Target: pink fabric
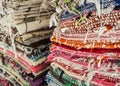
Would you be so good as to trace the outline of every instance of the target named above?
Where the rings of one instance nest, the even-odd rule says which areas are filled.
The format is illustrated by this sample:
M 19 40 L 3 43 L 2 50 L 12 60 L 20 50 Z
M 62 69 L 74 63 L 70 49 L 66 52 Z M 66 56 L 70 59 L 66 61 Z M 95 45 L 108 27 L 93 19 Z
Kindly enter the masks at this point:
M 64 58 L 71 59 L 73 56 L 73 59 L 75 55 L 76 56 L 88 58 L 92 56 L 92 57 L 97 59 L 98 58 L 105 56 L 110 57 L 107 59 L 112 59 L 110 60 L 115 59 L 117 59 L 117 57 L 120 57 L 120 54 L 119 53 L 115 53 L 112 55 L 107 54 L 103 53 L 104 54 L 100 53 L 96 53 L 90 52 L 91 53 L 87 52 L 83 52 L 79 50 L 72 48 L 61 45 L 56 45 L 51 48 L 51 53 L 48 57 L 49 62 L 50 61 L 54 58 L 56 57 L 54 56 L 63 56 Z M 54 53 L 59 52 L 61 53 L 59 54 L 60 53 L 56 54 Z
M 48 62 L 44 62 L 44 64 L 41 64 L 37 66 L 33 66 L 29 63 L 31 62 L 29 62 L 24 59 L 25 58 L 21 56 L 17 58 L 19 59 L 18 60 L 25 65 L 30 69 L 31 69 L 31 71 L 35 73 L 39 72 L 39 71 L 44 69 L 44 68 L 48 67 L 50 63 Z M 9 50 L 5 50 L 5 54 L 8 55 L 9 55 L 13 58 L 15 58 L 15 55 L 13 51 Z M 0 51 L 4 52 L 4 49 L 0 47 Z
M 33 66 L 28 62 L 26 60 L 25 61 L 23 57 L 20 57 L 18 58 L 19 60 L 20 61 L 24 64 L 29 68 L 33 71 L 32 72 L 36 73 L 39 72 L 39 71 L 44 69 L 49 66 L 50 63 L 48 62 L 43 63 L 45 64 L 41 64 L 37 66 Z

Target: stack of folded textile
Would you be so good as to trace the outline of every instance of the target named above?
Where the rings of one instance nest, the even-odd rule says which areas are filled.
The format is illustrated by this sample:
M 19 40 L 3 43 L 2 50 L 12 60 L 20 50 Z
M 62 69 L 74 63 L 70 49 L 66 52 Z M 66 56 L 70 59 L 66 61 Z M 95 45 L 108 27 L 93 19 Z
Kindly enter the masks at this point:
M 44 84 L 46 84 L 44 80 L 45 79 L 45 75 L 49 68 L 49 64 L 51 64 L 45 60 L 47 60 L 47 56 L 49 53 L 50 38 L 53 32 L 53 28 L 49 28 L 49 23 L 51 15 L 54 13 L 54 9 L 53 7 L 49 5 L 49 0 L 1 0 L 0 3 L 0 84 L 2 84 L 4 86 L 44 86 Z
M 54 26 L 56 25 L 54 32 L 50 40 L 54 43 L 50 50 L 52 54 L 49 54 L 48 59 L 51 63 L 50 70 L 47 75 L 46 80 L 48 84 L 48 86 L 119 86 L 120 84 L 120 53 L 119 55 L 120 47 L 119 31 L 120 25 L 120 1 L 118 0 L 55 0 L 51 2 L 52 4 L 56 9 L 56 13 L 53 14 L 51 19 L 50 26 Z

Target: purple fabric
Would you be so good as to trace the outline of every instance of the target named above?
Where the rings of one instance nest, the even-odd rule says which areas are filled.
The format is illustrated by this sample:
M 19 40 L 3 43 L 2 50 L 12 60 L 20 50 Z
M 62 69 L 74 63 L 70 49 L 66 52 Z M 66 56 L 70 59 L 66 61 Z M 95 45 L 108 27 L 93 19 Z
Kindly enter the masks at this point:
M 32 86 L 41 86 L 41 85 L 44 81 L 44 77 L 40 77 L 35 80 L 34 81 L 30 80 L 29 81 L 31 85 Z

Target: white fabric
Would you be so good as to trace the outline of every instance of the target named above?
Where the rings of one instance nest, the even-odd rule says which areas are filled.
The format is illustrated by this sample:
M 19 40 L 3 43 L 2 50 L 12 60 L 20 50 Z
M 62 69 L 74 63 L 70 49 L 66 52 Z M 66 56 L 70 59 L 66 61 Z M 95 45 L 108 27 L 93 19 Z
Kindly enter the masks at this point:
M 24 23 L 23 23 L 19 25 L 15 25 L 18 31 L 18 32 L 20 35 L 26 33 L 26 30 L 27 29 L 27 33 L 28 32 L 40 29 L 40 28 L 44 28 L 48 27 L 49 23 L 49 18 L 45 18 L 47 19 L 41 19 L 41 23 L 38 19 L 38 21 L 30 22 L 27 23 L 27 28 L 26 27 L 26 24 Z

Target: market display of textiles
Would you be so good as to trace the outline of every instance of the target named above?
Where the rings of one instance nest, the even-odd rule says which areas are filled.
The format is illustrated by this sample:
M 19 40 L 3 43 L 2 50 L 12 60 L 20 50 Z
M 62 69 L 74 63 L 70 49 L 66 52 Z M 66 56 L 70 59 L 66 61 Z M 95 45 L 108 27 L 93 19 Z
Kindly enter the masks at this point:
M 51 16 L 50 23 L 50 27 L 54 27 L 55 29 L 51 38 L 51 42 L 53 42 L 53 44 L 51 48 L 50 47 L 50 52 L 51 52 L 48 57 L 48 61 L 52 63 L 50 65 L 50 69 L 46 77 L 46 81 L 48 84 L 48 86 L 120 86 L 120 53 L 119 55 L 120 49 L 120 36 L 119 32 L 120 24 L 120 0 L 52 0 L 51 2 L 51 6 L 53 6 L 56 10 L 56 12 Z
M 49 54 L 50 36 L 51 38 L 53 31 L 53 27 L 49 28 L 49 23 L 51 15 L 55 12 L 54 8 L 53 7 L 49 5 L 49 1 L 47 0 L 1 0 L 0 3 L 0 86 L 46 86 L 45 80 L 45 76 L 47 72 L 50 67 L 50 63 L 48 62 L 47 61 L 47 55 Z

